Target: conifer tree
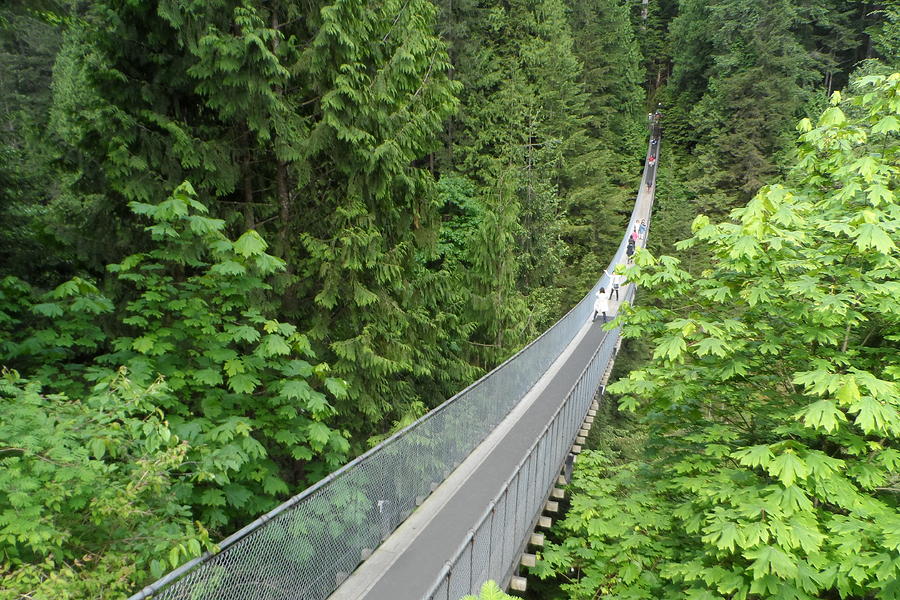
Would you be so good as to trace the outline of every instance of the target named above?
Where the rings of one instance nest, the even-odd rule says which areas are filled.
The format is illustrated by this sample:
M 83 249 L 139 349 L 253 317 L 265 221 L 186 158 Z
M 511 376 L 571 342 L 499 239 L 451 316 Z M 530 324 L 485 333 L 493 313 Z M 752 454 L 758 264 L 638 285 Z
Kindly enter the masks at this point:
M 307 3 L 173 0 L 133 4 L 101 1 L 91 6 L 84 26 L 71 34 L 58 63 L 56 129 L 69 145 L 70 174 L 56 211 L 67 232 L 116 229 L 113 239 L 124 245 L 145 243 L 123 207 L 127 201 L 151 202 L 188 178 L 202 202 L 237 231 L 254 227 L 274 241 L 273 250 L 288 265 L 281 286 L 282 315 L 299 324 L 350 385 L 350 399 L 338 409 L 348 414 L 348 428 L 364 437 L 391 411 L 400 411 L 418 398 L 418 384 L 432 392 L 431 375 L 440 373 L 442 393 L 468 380 L 472 373 L 455 353 L 440 352 L 441 343 L 457 336 L 446 275 L 426 269 L 436 231 L 432 175 L 414 163 L 425 154 L 445 118 L 454 109 L 453 86 L 447 81 L 447 54 L 433 31 L 434 6 L 425 1 L 371 3 L 358 0 Z M 100 237 L 82 244 L 91 265 L 122 256 L 123 248 L 110 247 Z
M 581 82 L 586 96 L 584 137 L 580 151 L 571 159 L 564 182 L 566 216 L 564 234 L 569 257 L 558 284 L 571 291 L 565 296 L 564 307 L 571 306 L 596 280 L 620 240 L 623 228 L 627 226 L 634 195 L 634 185 L 647 139 L 644 93 L 640 86 L 643 76 L 638 38 L 630 21 L 628 4 L 611 0 L 582 0 L 573 3 L 570 17 L 574 38 L 574 50 L 582 64 Z
M 655 98 L 656 94 L 665 84 L 671 69 L 671 61 L 670 42 L 668 36 L 668 27 L 674 17 L 679 13 L 679 0 L 643 0 L 639 3 L 631 3 L 631 19 L 645 67 L 644 75 L 645 85 L 648 97 Z
M 414 380 L 460 371 L 461 365 L 439 350 L 452 328 L 452 313 L 445 312 L 450 296 L 445 275 L 429 273 L 425 266 L 435 234 L 436 221 L 432 174 L 414 163 L 429 146 L 456 103 L 446 76 L 447 60 L 445 49 L 431 31 L 434 8 L 428 1 L 372 3 L 357 0 L 340 2 L 322 11 L 317 33 L 303 55 L 303 69 L 313 83 L 311 93 L 319 98 L 317 121 L 310 130 L 299 178 L 306 183 L 304 195 L 315 200 L 315 209 L 302 212 L 299 218 L 303 254 L 298 258 L 296 293 L 315 303 L 309 314 L 311 335 L 333 351 L 335 370 L 351 382 L 350 406 L 378 424 L 386 414 L 418 400 Z M 426 398 L 426 402 L 437 404 L 441 398 Z
M 717 186 L 730 190 L 741 190 L 746 197 L 753 193 L 765 179 L 776 173 L 777 155 L 785 146 L 790 125 L 797 117 L 804 98 L 803 87 L 815 77 L 811 60 L 792 30 L 799 21 L 798 9 L 788 2 L 742 2 L 727 0 L 708 2 L 683 0 L 679 15 L 672 24 L 673 59 L 676 66 L 672 77 L 673 93 L 676 98 L 673 117 L 685 131 L 691 130 L 690 138 L 697 141 L 697 149 L 709 171 L 717 172 Z
M 4 75 L 0 84 L 0 262 L 7 272 L 22 276 L 28 274 L 38 280 L 52 279 L 56 270 L 66 271 L 65 258 L 56 253 L 57 245 L 43 231 L 43 218 L 47 201 L 51 194 L 54 173 L 48 162 L 49 149 L 45 143 L 44 134 L 49 112 L 52 65 L 61 40 L 61 17 L 48 9 L 44 2 L 22 3 L 15 1 L 0 6 L 0 70 Z
M 522 0 L 498 3 L 456 2 L 443 4 L 441 23 L 450 38 L 455 78 L 463 83 L 459 114 L 448 123 L 445 148 L 438 156 L 437 166 L 444 176 L 461 175 L 468 183 L 462 187 L 470 192 L 467 203 L 482 216 L 479 229 L 466 237 L 471 245 L 462 255 L 463 277 L 472 293 L 472 309 L 467 319 L 478 324 L 473 342 L 496 360 L 523 341 L 523 323 L 544 325 L 558 314 L 561 294 L 558 279 L 567 250 L 563 238 L 567 195 L 573 187 L 585 185 L 588 171 L 601 169 L 586 125 L 587 107 L 582 73 L 565 4 L 557 0 Z M 458 217 L 451 206 L 447 215 L 450 221 Z M 463 189 L 450 184 L 447 190 Z
M 879 22 L 874 25 L 870 31 L 872 38 L 872 44 L 875 49 L 889 66 L 896 69 L 900 64 L 900 0 L 887 0 L 881 10 Z

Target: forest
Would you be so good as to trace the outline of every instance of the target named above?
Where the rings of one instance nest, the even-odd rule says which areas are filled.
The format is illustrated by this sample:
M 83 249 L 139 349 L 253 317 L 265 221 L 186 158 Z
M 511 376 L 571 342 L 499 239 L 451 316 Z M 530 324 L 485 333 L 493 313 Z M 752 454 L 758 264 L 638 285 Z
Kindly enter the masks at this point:
M 663 148 L 649 249 L 639 250 L 628 278 L 640 286 L 638 301 L 618 317 L 627 341 L 597 429 L 576 468 L 567 517 L 558 523 L 532 572 L 540 598 L 714 599 L 900 598 L 900 201 L 900 0 L 6 0 L 0 11 L 0 599 L 124 598 L 406 426 L 503 361 L 565 313 L 597 281 L 626 227 L 646 148 L 648 111 L 663 112 Z

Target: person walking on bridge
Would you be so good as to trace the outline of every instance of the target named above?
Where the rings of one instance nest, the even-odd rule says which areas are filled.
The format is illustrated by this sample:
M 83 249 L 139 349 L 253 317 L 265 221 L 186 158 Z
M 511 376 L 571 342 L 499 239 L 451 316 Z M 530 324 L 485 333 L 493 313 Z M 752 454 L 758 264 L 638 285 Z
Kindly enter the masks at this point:
M 592 322 L 596 322 L 598 314 L 602 316 L 602 323 L 606 323 L 607 319 L 607 314 L 610 310 L 609 305 L 609 299 L 606 294 L 605 290 L 602 286 L 597 292 L 595 298 L 594 311 L 593 313 Z
M 624 280 L 624 275 L 621 275 L 615 272 L 620 266 L 624 268 L 624 266 L 620 263 L 613 268 L 612 272 L 605 270 L 604 272 L 610 279 L 611 291 L 609 295 L 610 300 L 615 295 L 616 301 L 619 301 L 619 289 Z

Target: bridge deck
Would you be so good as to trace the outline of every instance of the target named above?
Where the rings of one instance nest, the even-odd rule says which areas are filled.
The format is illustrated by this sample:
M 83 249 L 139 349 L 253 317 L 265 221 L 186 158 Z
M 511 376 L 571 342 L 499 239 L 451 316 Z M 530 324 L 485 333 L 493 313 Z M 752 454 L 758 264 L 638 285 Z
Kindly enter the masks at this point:
M 555 412 L 599 345 L 603 334 L 599 322 L 583 329 L 581 334 L 535 387 L 539 391 L 531 400 L 523 402 L 523 410 L 515 411 L 476 451 L 423 504 L 332 596 L 331 600 L 372 599 L 421 600 L 434 582 L 435 574 L 440 572 L 449 554 L 463 542 L 470 526 L 476 522 Z

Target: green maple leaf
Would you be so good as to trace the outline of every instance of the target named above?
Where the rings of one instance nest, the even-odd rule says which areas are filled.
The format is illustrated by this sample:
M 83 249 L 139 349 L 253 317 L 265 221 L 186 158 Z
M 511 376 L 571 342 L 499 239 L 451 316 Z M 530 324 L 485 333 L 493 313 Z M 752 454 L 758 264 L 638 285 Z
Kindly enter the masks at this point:
M 811 404 L 798 415 L 805 426 L 813 428 L 821 428 L 830 433 L 839 427 L 841 422 L 846 422 L 847 419 L 843 412 L 836 407 L 833 401 L 824 399 Z
M 701 357 L 710 354 L 721 357 L 727 356 L 729 352 L 730 348 L 723 340 L 716 338 L 709 337 L 700 340 L 695 349 L 696 354 Z
M 332 412 L 330 403 L 328 403 L 325 395 L 319 392 L 313 390 L 306 402 L 306 408 L 317 418 Z
M 855 379 L 851 376 L 847 376 L 836 392 L 835 396 L 842 404 L 849 405 L 858 401 L 860 397 L 860 392 Z
M 654 351 L 653 358 L 656 359 L 665 357 L 672 361 L 676 360 L 683 354 L 686 349 L 686 345 L 684 337 L 675 335 L 677 336 L 669 336 L 662 339 Z
M 327 390 L 336 398 L 341 399 L 346 397 L 348 388 L 347 382 L 341 379 L 331 377 L 327 377 L 324 382 Z
M 257 351 L 262 357 L 268 357 L 282 355 L 288 355 L 291 351 L 290 347 L 282 336 L 277 334 L 270 334 L 263 337 L 262 340 L 258 346 Z
M 220 385 L 223 381 L 222 373 L 219 369 L 211 368 L 199 370 L 191 372 L 191 376 L 198 382 L 205 385 L 215 386 Z
M 200 502 L 205 505 L 210 506 L 222 506 L 226 505 L 225 495 L 223 491 L 215 488 L 213 488 L 204 490 L 200 497 Z
M 881 529 L 881 533 L 886 547 L 891 550 L 896 551 L 900 550 L 900 516 L 894 515 L 879 517 L 878 525 Z
M 761 466 L 767 468 L 772 461 L 773 455 L 768 445 L 757 445 L 746 449 L 734 452 L 731 456 L 739 460 L 740 464 L 752 467 Z
M 232 483 L 223 487 L 223 493 L 229 505 L 239 508 L 245 504 L 253 495 L 251 491 L 242 485 L 234 483 Z
M 726 549 L 733 552 L 736 546 L 740 544 L 740 533 L 736 524 L 732 521 L 718 520 L 705 528 L 706 535 L 702 538 L 704 542 L 713 544 L 720 549 Z
M 745 557 L 754 561 L 751 567 L 755 579 L 761 579 L 770 573 L 785 579 L 789 579 L 794 577 L 797 572 L 797 566 L 790 556 L 789 556 L 781 550 L 770 545 L 765 545 L 757 549 L 750 550 L 745 552 Z
M 897 248 L 894 242 L 885 230 L 875 223 L 864 223 L 857 228 L 856 233 L 857 238 L 856 243 L 859 250 L 864 251 L 870 248 L 874 248 L 881 253 L 888 254 L 896 250 Z
M 785 536 L 792 548 L 799 548 L 808 554 L 818 552 L 826 537 L 819 530 L 814 519 L 806 515 L 802 517 L 795 517 L 791 519 L 786 523 L 784 528 Z
M 260 333 L 256 328 L 246 325 L 241 325 L 239 326 L 231 327 L 226 330 L 226 332 L 233 341 L 241 341 L 254 342 L 260 339 Z
M 146 335 L 135 339 L 132 343 L 132 348 L 138 352 L 144 354 L 150 354 L 156 344 L 156 337 L 153 335 Z
M 245 275 L 247 270 L 245 266 L 231 260 L 226 260 L 211 266 L 210 271 L 211 273 L 240 276 Z
M 866 434 L 884 434 L 896 431 L 898 422 L 896 409 L 887 406 L 870 396 L 864 396 L 847 410 L 852 413 L 858 413 L 854 421 Z
M 40 304 L 35 304 L 31 309 L 33 313 L 51 318 L 63 316 L 64 312 L 63 309 L 56 303 L 42 303 Z
M 882 184 L 874 184 L 867 189 L 867 193 L 869 200 L 873 206 L 878 206 L 884 203 L 892 203 L 894 199 L 894 192 Z
M 866 181 L 870 181 L 878 170 L 878 165 L 872 156 L 864 156 L 852 164 L 851 168 L 861 174 Z
M 288 380 L 283 383 L 281 389 L 281 394 L 286 397 L 292 399 L 305 400 L 309 400 L 315 392 L 306 380 Z
M 799 457 L 791 451 L 785 451 L 784 453 L 777 456 L 770 462 L 767 468 L 770 475 L 777 478 L 786 486 L 792 485 L 798 479 L 804 479 L 809 475 L 810 470 L 806 463 Z
M 872 133 L 888 133 L 894 131 L 900 130 L 900 121 L 893 115 L 887 115 L 872 127 Z
M 237 393 L 248 394 L 252 393 L 260 383 L 260 380 L 251 374 L 241 373 L 229 377 L 229 387 Z
M 332 430 L 325 424 L 318 422 L 311 422 L 308 428 L 308 435 L 310 444 L 314 449 L 321 450 L 328 442 L 332 434 Z
M 262 237 L 254 230 L 250 230 L 241 235 L 234 244 L 234 251 L 246 258 L 263 253 L 267 249 L 268 245 Z
M 309 362 L 300 359 L 296 359 L 288 362 L 281 370 L 284 375 L 290 377 L 310 377 L 313 373 L 313 367 Z
M 846 116 L 840 108 L 834 106 L 825 110 L 818 120 L 818 125 L 826 127 L 830 126 L 839 125 L 846 121 Z

